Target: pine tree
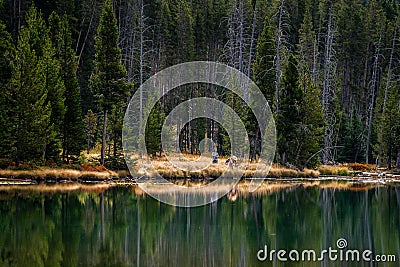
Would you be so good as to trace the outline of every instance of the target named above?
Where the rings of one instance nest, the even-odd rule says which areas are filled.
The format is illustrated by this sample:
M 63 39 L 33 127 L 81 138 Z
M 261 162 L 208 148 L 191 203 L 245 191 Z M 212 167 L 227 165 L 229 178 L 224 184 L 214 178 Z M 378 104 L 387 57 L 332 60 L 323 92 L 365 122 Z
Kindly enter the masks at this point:
M 26 14 L 25 21 L 26 19 L 26 27 L 29 33 L 29 42 L 31 49 L 35 51 L 35 53 L 38 57 L 42 57 L 44 55 L 46 47 L 46 43 L 49 35 L 47 26 L 41 12 L 40 12 L 33 3 L 29 8 Z
M 122 130 L 124 113 L 125 113 L 126 105 L 124 102 L 120 101 L 120 102 L 116 103 L 111 110 L 109 118 L 109 122 L 110 122 L 109 126 L 110 140 L 112 140 L 112 146 L 113 148 L 112 155 L 114 158 L 118 156 L 120 156 L 118 152 L 121 150 L 122 142 L 122 138 L 121 134 Z
M 14 156 L 17 166 L 21 160 L 33 160 L 44 159 L 44 153 L 47 142 L 53 131 L 50 121 L 51 111 L 51 106 L 47 99 L 47 93 L 46 80 L 44 70 L 43 61 L 38 59 L 35 52 L 30 45 L 30 40 L 33 28 L 29 27 L 22 27 L 19 37 L 15 54 L 11 63 L 12 75 L 5 96 L 8 103 L 7 113 L 11 126 L 8 130 L 12 133 L 10 144 L 14 150 Z
M 280 113 L 278 114 L 277 125 L 277 143 L 278 141 L 277 147 L 279 159 L 283 164 L 288 162 L 292 164 L 296 163 L 298 156 L 298 151 L 302 141 L 300 137 L 300 125 L 302 121 L 301 106 L 304 96 L 304 94 L 300 87 L 299 83 L 298 62 L 296 58 L 293 54 L 290 54 L 287 64 L 285 67 L 282 82 L 282 91 L 280 103 Z
M 359 94 L 362 89 L 358 81 L 363 78 L 364 64 L 359 63 L 364 61 L 368 47 L 368 36 L 365 28 L 366 26 L 365 8 L 359 0 L 353 0 L 347 1 L 342 0 L 338 5 L 338 23 L 337 23 L 339 35 L 338 36 L 338 53 L 342 63 L 338 65 L 341 73 L 342 81 L 342 91 L 343 101 L 342 106 L 345 112 L 349 115 L 352 111 L 351 94 Z
M 107 114 L 112 108 L 115 102 L 123 100 L 129 92 L 129 84 L 124 81 L 126 74 L 125 67 L 122 65 L 121 60 L 120 50 L 118 46 L 118 31 L 117 22 L 113 10 L 111 0 L 105 0 L 103 7 L 97 32 L 95 39 L 95 50 L 96 48 L 94 69 L 90 79 L 90 86 L 98 99 L 99 105 L 103 112 L 103 131 L 102 135 L 101 164 L 104 164 L 105 149 L 106 145 L 107 123 Z
M 316 47 L 315 38 L 315 33 L 313 29 L 312 17 L 308 6 L 305 12 L 303 21 L 299 30 L 299 42 L 298 47 L 300 59 L 303 66 L 305 62 L 307 67 L 310 71 L 313 67 L 314 59 Z
M 340 120 L 339 134 L 338 139 L 338 155 L 337 160 L 340 162 L 360 162 L 361 158 L 364 153 L 361 143 L 363 128 L 361 118 L 354 107 L 349 116 L 343 112 Z
M 389 88 L 387 98 L 387 102 L 385 110 L 385 113 L 380 116 L 378 131 L 378 138 L 379 150 L 381 159 L 386 165 L 390 169 L 394 166 L 393 161 L 396 160 L 398 151 L 400 146 L 400 103 L 399 99 L 400 95 L 400 89 L 399 85 L 395 82 L 391 82 Z
M 0 157 L 9 157 L 11 152 L 10 140 L 12 134 L 8 130 L 10 127 L 10 120 L 8 119 L 6 111 L 8 107 L 8 104 L 5 97 L 6 90 L 6 86 L 11 76 L 11 71 L 10 60 L 13 56 L 14 48 L 12 41 L 11 35 L 7 31 L 5 26 L 0 20 L 0 108 L 0 125 L 3 127 L 0 127 L 0 140 L 2 140 L 0 143 Z
M 89 153 L 95 142 L 95 136 L 97 129 L 97 118 L 95 114 L 89 109 L 83 120 L 84 124 L 86 137 L 87 149 L 87 153 Z
M 171 22 L 171 12 L 168 4 L 166 0 L 160 0 L 159 5 L 156 16 L 156 37 L 155 41 L 157 49 L 157 57 L 156 55 L 157 60 L 156 62 L 159 67 L 154 71 L 158 71 L 163 68 L 169 66 L 167 61 L 168 55 L 168 51 L 171 51 L 172 47 L 171 40 L 170 26 L 169 25 Z
M 276 78 L 274 56 L 276 52 L 275 44 L 274 39 L 274 35 L 270 23 L 268 16 L 265 16 L 264 21 L 263 30 L 257 41 L 256 53 L 256 57 L 253 63 L 253 78 L 255 82 L 267 100 L 270 107 L 272 111 L 276 111 L 275 105 L 276 101 L 275 78 Z M 260 150 L 261 139 L 260 132 L 259 128 L 254 129 L 254 134 L 252 142 L 251 141 L 252 147 L 251 158 L 255 159 L 256 155 Z M 252 115 L 248 117 L 253 120 L 253 125 L 257 125 Z
M 382 40 L 383 32 L 386 22 L 386 20 L 382 6 L 379 0 L 372 0 L 368 2 L 369 8 L 367 23 L 367 28 L 369 31 L 370 42 L 369 47 L 374 48 L 369 52 L 372 52 L 372 58 L 371 75 L 368 79 L 368 83 L 366 87 L 366 108 L 367 118 L 365 121 L 366 134 L 364 140 L 366 145 L 365 154 L 365 162 L 368 164 L 373 162 L 372 157 L 372 149 L 370 149 L 371 145 L 373 142 L 373 136 L 375 133 L 373 128 L 374 112 L 374 108 L 376 104 L 377 89 L 379 88 L 379 84 L 380 60 L 382 48 Z
M 68 161 L 70 156 L 78 157 L 83 146 L 84 142 L 84 133 L 80 97 L 80 90 L 76 74 L 77 64 L 77 58 L 72 48 L 72 41 L 71 34 L 69 29 L 67 17 L 65 16 L 61 19 L 54 11 L 49 18 L 50 35 L 54 45 L 57 49 L 57 56 L 60 67 L 60 75 L 65 86 L 65 91 L 64 95 L 65 99 L 65 106 L 66 112 L 63 120 L 62 135 L 63 133 L 62 146 L 63 151 L 62 155 L 64 160 Z
M 38 58 L 42 67 L 45 80 L 45 89 L 47 93 L 46 103 L 50 103 L 51 109 L 51 113 L 50 122 L 51 128 L 48 129 L 47 141 L 43 151 L 46 159 L 58 160 L 61 148 L 62 132 L 62 126 L 65 112 L 64 97 L 65 87 L 60 75 L 60 68 L 56 56 L 56 51 L 49 37 L 49 31 L 42 16 L 41 12 L 37 11 L 36 7 L 32 5 L 29 10 L 26 17 L 27 27 L 29 34 L 29 44 L 34 51 Z
M 256 56 L 253 66 L 254 80 L 257 85 L 266 98 L 272 110 L 275 102 L 275 78 L 274 59 L 274 55 L 276 51 L 274 43 L 274 37 L 268 17 L 265 17 L 263 30 L 259 38 L 257 43 Z
M 146 126 L 146 133 L 145 138 L 147 153 L 150 155 L 156 156 L 156 153 L 161 151 L 162 146 L 161 143 L 161 132 L 163 123 L 165 119 L 165 114 L 162 112 L 160 106 L 153 108 L 149 115 Z
M 227 26 L 227 20 L 221 20 L 222 17 L 226 17 L 228 13 L 228 2 L 223 0 L 211 0 L 207 11 L 205 21 L 207 33 L 206 31 L 206 38 L 209 44 L 208 60 L 216 60 L 219 55 L 220 51 L 219 52 L 219 47 L 223 47 L 226 42 L 226 34 L 225 30 Z
M 206 13 L 208 9 L 208 0 L 205 4 L 204 1 L 193 1 L 193 8 L 194 16 L 193 14 L 194 20 L 193 26 L 194 32 L 194 38 L 195 42 L 194 42 L 196 57 L 197 60 L 207 60 L 206 55 L 207 57 L 207 50 L 206 43 L 207 45 L 206 26 L 205 22 L 206 16 L 205 12 Z
M 171 20 L 169 24 L 169 30 L 171 41 L 172 49 L 168 51 L 169 58 L 167 63 L 172 65 L 192 60 L 193 56 L 194 44 L 193 21 L 192 14 L 189 4 L 187 0 L 170 0 L 169 7 L 171 14 Z
M 5 24 L 1 21 L 0 22 L 0 86 L 4 86 L 10 78 L 11 75 L 10 60 L 9 60 L 13 50 L 13 42 L 11 36 L 6 29 L 6 28 Z
M 298 165 L 306 167 L 315 167 L 319 162 L 319 158 L 317 154 L 320 150 L 322 140 L 324 131 L 324 119 L 322 111 L 322 106 L 320 100 L 321 92 L 319 88 L 313 83 L 312 78 L 308 69 L 306 66 L 301 67 L 300 86 L 303 96 L 300 106 L 302 120 L 299 126 L 301 143 L 299 143 L 298 152 L 295 162 Z
M 47 142 L 45 154 L 46 159 L 58 160 L 61 151 L 62 131 L 64 116 L 65 113 L 64 98 L 65 87 L 60 75 L 60 70 L 56 56 L 56 52 L 49 38 L 45 36 L 46 40 L 43 51 L 44 53 L 40 60 L 42 65 L 45 77 L 45 85 L 47 93 L 47 97 L 46 101 L 51 105 L 51 113 L 50 122 L 53 127 L 52 132 L 49 136 L 49 140 Z

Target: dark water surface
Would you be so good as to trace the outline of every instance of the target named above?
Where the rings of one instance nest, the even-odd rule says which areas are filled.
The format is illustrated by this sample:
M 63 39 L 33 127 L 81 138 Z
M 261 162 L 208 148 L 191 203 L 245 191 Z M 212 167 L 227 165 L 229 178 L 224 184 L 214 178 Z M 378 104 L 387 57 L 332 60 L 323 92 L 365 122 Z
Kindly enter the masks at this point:
M 0 266 L 186 266 L 291 266 L 400 266 L 400 188 L 386 186 L 367 190 L 351 191 L 299 186 L 293 189 L 283 189 L 274 193 L 259 195 L 239 196 L 234 202 L 225 197 L 210 205 L 194 208 L 177 208 L 160 203 L 148 196 L 135 194 L 134 187 L 114 187 L 109 189 L 83 190 L 64 192 L 52 192 L 37 190 L 0 190 Z M 281 262 L 272 254 L 272 260 L 258 261 L 257 254 L 261 248 L 287 250 L 315 250 L 318 258 L 322 249 L 336 249 L 339 237 L 347 240 L 347 249 L 370 250 L 377 254 L 394 254 L 397 261 L 388 263 L 331 261 L 327 258 L 318 262 Z

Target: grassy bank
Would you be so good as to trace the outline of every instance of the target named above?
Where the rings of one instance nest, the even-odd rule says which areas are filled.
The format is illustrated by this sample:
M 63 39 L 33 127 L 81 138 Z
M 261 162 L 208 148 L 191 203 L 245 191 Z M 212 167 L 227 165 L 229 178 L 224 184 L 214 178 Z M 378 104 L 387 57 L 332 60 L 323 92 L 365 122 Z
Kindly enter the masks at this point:
M 234 172 L 240 171 L 235 168 L 233 170 L 228 168 L 225 164 L 225 159 L 220 159 L 218 163 L 209 165 L 208 167 L 199 171 L 185 171 L 175 168 L 165 157 L 151 160 L 152 165 L 154 169 L 150 171 L 142 169 L 137 166 L 134 170 L 133 177 L 130 177 L 130 173 L 126 170 L 113 171 L 107 169 L 101 165 L 95 166 L 82 164 L 78 169 L 69 169 L 67 164 L 64 168 L 50 167 L 41 167 L 28 170 L 19 170 L 12 167 L 8 169 L 0 169 L 0 183 L 7 183 L 7 179 L 23 180 L 46 181 L 102 181 L 109 179 L 115 179 L 134 178 L 143 176 L 154 177 L 157 173 L 170 180 L 182 180 L 189 179 L 208 180 L 208 178 L 217 178 L 227 171 Z M 248 163 L 247 167 L 243 172 L 243 178 L 261 177 L 276 178 L 317 178 L 323 176 L 349 176 L 362 175 L 375 177 L 379 174 L 375 172 L 375 166 L 355 163 L 336 166 L 323 165 L 316 169 L 308 169 L 300 170 L 282 166 L 274 163 L 269 170 L 257 171 L 257 163 Z M 190 160 L 196 160 L 195 156 L 190 158 Z M 196 164 L 190 162 L 189 165 Z M 370 175 L 364 172 L 370 172 Z
M 217 178 L 227 171 L 236 172 L 240 171 L 234 168 L 232 171 L 225 163 L 225 159 L 221 159 L 217 164 L 212 164 L 200 171 L 184 171 L 173 167 L 171 163 L 165 159 L 159 159 L 157 160 L 152 160 L 152 164 L 154 168 L 152 171 L 145 171 L 142 169 L 135 169 L 137 176 L 143 176 L 143 175 L 151 177 L 156 175 L 157 173 L 166 178 L 172 179 L 177 178 L 204 178 L 208 177 L 213 178 Z M 257 170 L 258 163 L 249 163 L 243 173 L 244 178 L 260 177 L 281 178 L 285 178 L 289 177 L 296 178 L 315 178 L 320 176 L 321 172 L 317 169 L 310 169 L 298 170 L 282 166 L 274 163 L 269 170 Z M 336 168 L 329 168 L 327 167 L 323 169 L 323 175 L 349 175 L 349 169 L 344 167 Z

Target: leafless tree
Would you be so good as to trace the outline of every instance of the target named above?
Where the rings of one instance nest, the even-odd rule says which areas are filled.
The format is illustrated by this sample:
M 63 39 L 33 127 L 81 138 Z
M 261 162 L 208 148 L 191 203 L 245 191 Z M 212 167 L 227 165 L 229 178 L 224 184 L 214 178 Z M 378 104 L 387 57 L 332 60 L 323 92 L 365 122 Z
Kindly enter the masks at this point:
M 251 33 L 249 51 L 249 56 L 248 63 L 247 76 L 250 77 L 251 77 L 251 72 L 252 68 L 249 66 L 252 66 L 253 60 L 254 49 L 255 37 L 255 33 L 257 21 L 257 4 L 255 4 L 254 7 L 253 14 L 253 18 L 251 28 Z
M 394 35 L 393 35 L 391 51 L 390 56 L 388 67 L 386 82 L 384 98 L 382 110 L 382 114 L 385 114 L 386 103 L 387 101 L 387 96 L 390 84 L 392 72 L 392 65 L 394 58 L 395 49 L 396 45 L 397 33 L 398 28 L 398 24 L 397 22 L 394 31 Z
M 280 82 L 282 74 L 282 67 L 283 57 L 285 49 L 286 40 L 285 35 L 286 37 L 286 31 L 284 30 L 288 28 L 288 14 L 285 9 L 285 0 L 281 0 L 281 1 L 278 7 L 278 11 L 276 15 L 277 19 L 277 27 L 276 44 L 275 67 L 275 72 L 276 76 L 275 83 L 275 98 L 276 112 L 278 115 L 279 111 L 280 86 Z
M 328 12 L 324 50 L 323 75 L 322 108 L 323 106 L 324 115 L 326 123 L 324 137 L 324 151 L 322 158 L 323 163 L 334 162 L 334 151 L 329 148 L 334 147 L 335 139 L 335 127 L 336 121 L 335 110 L 335 106 L 334 102 L 336 97 L 336 71 L 337 61 L 334 46 L 335 42 L 335 33 L 337 32 L 335 22 L 334 10 L 331 5 Z
M 146 78 L 150 75 L 152 57 L 154 53 L 153 42 L 154 32 L 153 34 L 154 25 L 151 25 L 149 17 L 146 16 L 145 11 L 146 5 L 143 0 L 128 0 L 122 3 L 119 3 L 118 15 L 119 19 L 119 45 L 121 48 L 122 60 L 127 70 L 127 82 L 134 82 L 140 93 L 140 107 L 139 129 L 142 130 L 143 102 L 143 96 L 141 86 Z
M 90 0 L 84 3 L 84 5 L 85 5 L 83 17 L 78 36 L 77 42 L 75 48 L 75 52 L 78 56 L 78 61 L 77 68 L 78 68 L 82 60 L 82 56 L 88 41 L 88 37 L 91 35 L 92 31 L 96 29 L 97 25 L 94 23 L 97 19 L 100 14 L 101 6 L 101 2 L 97 0 Z M 82 42 L 81 43 L 82 33 L 85 32 L 85 35 Z M 89 20 L 88 25 L 85 24 L 85 20 L 86 21 Z
M 314 83 L 317 83 L 318 76 L 319 70 L 319 55 L 320 57 L 319 51 L 320 35 L 320 30 L 318 30 L 318 32 L 315 36 L 315 38 L 313 46 L 313 56 L 312 75 L 312 79 Z
M 379 37 L 378 43 L 377 43 L 375 52 L 372 73 L 372 77 L 369 83 L 368 97 L 367 106 L 368 117 L 366 122 L 367 130 L 366 143 L 365 160 L 368 165 L 369 163 L 370 142 L 372 127 L 372 122 L 373 116 L 376 97 L 376 93 L 378 86 L 378 82 L 379 74 L 378 76 L 379 68 L 379 59 L 381 56 L 380 46 L 381 46 L 382 31 L 381 30 Z

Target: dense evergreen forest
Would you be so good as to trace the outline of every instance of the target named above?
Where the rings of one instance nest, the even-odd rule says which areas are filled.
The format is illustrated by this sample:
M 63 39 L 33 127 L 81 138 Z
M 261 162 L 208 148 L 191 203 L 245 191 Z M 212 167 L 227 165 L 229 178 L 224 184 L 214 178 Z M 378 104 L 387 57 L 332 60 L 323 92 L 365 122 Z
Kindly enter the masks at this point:
M 122 146 L 121 137 L 123 116 L 129 99 L 144 81 L 155 73 L 174 64 L 196 60 L 207 60 L 225 63 L 245 73 L 253 79 L 266 97 L 275 116 L 277 131 L 277 150 L 275 159 L 277 163 L 312 167 L 318 164 L 334 164 L 344 162 L 376 163 L 389 168 L 400 168 L 400 55 L 399 22 L 400 2 L 392 0 L 135 0 L 0 0 L 0 158 L 18 164 L 25 162 L 62 164 L 77 161 L 83 150 L 99 149 L 101 163 L 111 167 L 121 165 Z M 238 97 L 222 88 L 206 84 L 193 84 L 174 90 L 161 100 L 150 116 L 146 128 L 146 140 L 149 153 L 159 156 L 161 124 L 167 114 L 178 104 L 190 98 L 202 96 L 212 97 L 228 103 L 244 121 L 251 141 L 251 158 L 256 159 L 260 149 L 260 136 L 252 114 Z M 194 154 L 199 153 L 197 145 L 206 135 L 216 141 L 219 154 L 228 154 L 229 138 L 223 128 L 213 121 L 205 119 L 196 119 L 186 125 L 181 133 L 181 150 Z

